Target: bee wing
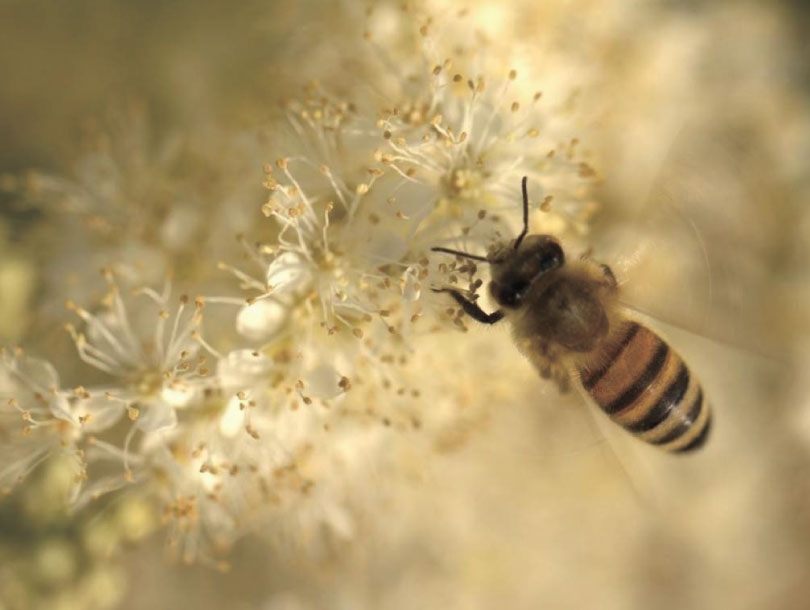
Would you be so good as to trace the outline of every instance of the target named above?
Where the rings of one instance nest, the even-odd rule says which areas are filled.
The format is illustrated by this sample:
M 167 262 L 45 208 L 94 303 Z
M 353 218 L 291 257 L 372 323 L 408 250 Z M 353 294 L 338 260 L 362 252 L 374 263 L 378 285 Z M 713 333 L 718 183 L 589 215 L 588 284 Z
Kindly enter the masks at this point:
M 772 246 L 778 240 L 777 227 L 767 213 L 770 193 L 754 151 L 731 134 L 703 129 L 698 137 L 681 135 L 676 139 L 639 215 L 623 212 L 607 215 L 594 243 L 594 258 L 609 261 L 622 287 L 622 301 L 630 308 L 700 335 L 768 355 L 778 354 L 768 314 L 776 286 L 769 262 Z M 611 207 L 611 193 L 607 193 L 607 208 Z

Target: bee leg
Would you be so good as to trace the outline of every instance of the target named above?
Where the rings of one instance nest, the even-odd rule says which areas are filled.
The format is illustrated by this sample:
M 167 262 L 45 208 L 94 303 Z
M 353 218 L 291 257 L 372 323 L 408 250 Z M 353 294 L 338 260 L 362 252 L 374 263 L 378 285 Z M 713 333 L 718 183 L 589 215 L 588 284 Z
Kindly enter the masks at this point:
M 480 323 L 493 324 L 501 320 L 505 315 L 503 311 L 499 310 L 489 314 L 484 311 L 473 301 L 466 298 L 458 291 L 446 288 L 444 289 L 432 289 L 436 292 L 448 292 L 461 307 L 465 313 Z
M 609 266 L 605 264 L 601 264 L 600 266 L 604 275 L 606 279 L 607 285 L 609 288 L 613 289 L 617 288 L 618 284 L 617 280 L 614 274 Z
M 560 393 L 564 394 L 570 392 L 570 377 L 564 369 L 560 368 L 555 370 L 554 379 Z

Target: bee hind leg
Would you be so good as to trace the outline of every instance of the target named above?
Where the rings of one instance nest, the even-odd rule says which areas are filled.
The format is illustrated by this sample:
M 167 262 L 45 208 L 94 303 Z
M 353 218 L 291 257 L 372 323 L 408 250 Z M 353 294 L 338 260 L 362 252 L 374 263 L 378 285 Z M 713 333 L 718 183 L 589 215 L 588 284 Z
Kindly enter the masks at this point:
M 557 387 L 558 391 L 562 394 L 568 393 L 571 389 L 570 376 L 566 368 L 559 363 L 555 362 L 547 362 L 543 369 L 538 369 L 542 378 L 552 381 Z
M 569 370 L 560 359 L 559 351 L 547 342 L 530 338 L 516 343 L 519 349 L 535 367 L 541 377 L 554 383 L 563 395 L 571 390 L 571 375 Z
M 499 321 L 504 317 L 504 313 L 501 309 L 491 313 L 487 313 L 481 309 L 479 305 L 473 301 L 466 298 L 458 291 L 453 289 L 445 288 L 443 289 L 433 289 L 434 292 L 448 292 L 461 307 L 465 313 L 480 323 L 490 324 L 494 324 Z

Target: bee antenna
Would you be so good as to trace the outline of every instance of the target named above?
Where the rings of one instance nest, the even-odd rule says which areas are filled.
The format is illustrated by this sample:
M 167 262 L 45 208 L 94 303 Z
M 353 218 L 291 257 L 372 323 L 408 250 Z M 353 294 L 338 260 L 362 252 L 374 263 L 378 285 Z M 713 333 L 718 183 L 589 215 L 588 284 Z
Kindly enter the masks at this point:
M 514 245 L 514 249 L 517 250 L 520 244 L 528 232 L 528 220 L 529 204 L 527 190 L 527 176 L 524 176 L 521 181 L 523 201 L 523 229 L 515 241 Z
M 430 249 L 433 251 L 442 252 L 459 256 L 466 258 L 485 262 L 489 262 L 486 257 L 482 256 L 475 255 L 460 251 L 442 247 L 434 247 Z

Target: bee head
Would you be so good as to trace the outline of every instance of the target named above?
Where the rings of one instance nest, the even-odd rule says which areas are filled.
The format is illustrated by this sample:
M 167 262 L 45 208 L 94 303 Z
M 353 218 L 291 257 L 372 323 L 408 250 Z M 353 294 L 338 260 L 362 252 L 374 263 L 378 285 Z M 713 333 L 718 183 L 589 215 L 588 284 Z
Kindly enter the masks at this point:
M 435 247 L 431 250 L 457 255 L 464 258 L 490 263 L 492 280 L 489 285 L 490 294 L 501 307 L 512 309 L 518 308 L 523 304 L 524 296 L 547 272 L 560 268 L 564 263 L 564 254 L 559 242 L 550 235 L 528 234 L 529 203 L 527 189 L 527 177 L 524 176 L 521 183 L 523 202 L 523 229 L 516 239 L 497 243 L 492 246 L 485 257 L 443 247 Z
M 491 295 L 500 306 L 513 309 L 521 306 L 525 295 L 532 286 L 548 272 L 560 268 L 564 263 L 564 253 L 558 241 L 550 235 L 524 235 L 511 242 L 502 242 L 492 247 L 487 255 L 487 259 L 491 266 L 492 281 L 489 286 Z

